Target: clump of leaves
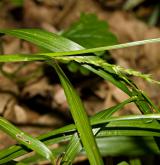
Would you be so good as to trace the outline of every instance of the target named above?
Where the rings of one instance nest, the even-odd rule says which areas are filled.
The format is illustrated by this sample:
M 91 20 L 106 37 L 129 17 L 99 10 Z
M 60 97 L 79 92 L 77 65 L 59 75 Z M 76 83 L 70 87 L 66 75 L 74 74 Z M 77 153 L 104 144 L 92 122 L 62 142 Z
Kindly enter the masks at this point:
M 18 29 L 0 30 L 0 33 L 10 35 L 30 42 L 47 50 L 47 53 L 25 54 L 1 55 L 0 58 L 0 62 L 41 61 L 43 61 L 50 65 L 54 68 L 58 75 L 66 96 L 74 122 L 74 123 L 55 130 L 51 131 L 36 138 L 31 137 L 14 126 L 1 116 L 0 121 L 0 128 L 14 139 L 16 139 L 19 143 L 18 145 L 14 145 L 1 151 L 0 152 L 0 164 L 10 163 L 11 164 L 32 164 L 44 159 L 48 160 L 53 164 L 72 164 L 76 156 L 80 154 L 86 154 L 89 160 L 90 164 L 95 165 L 103 164 L 102 156 L 111 155 L 124 155 L 135 156 L 147 154 L 159 154 L 160 152 L 159 146 L 157 143 L 157 139 L 160 135 L 160 130 L 159 123 L 160 117 L 159 110 L 154 104 L 130 79 L 127 75 L 137 76 L 151 82 L 160 83 L 151 79 L 150 75 L 146 75 L 130 69 L 126 69 L 116 65 L 113 65 L 104 60 L 99 54 L 105 51 L 127 47 L 146 44 L 147 43 L 159 42 L 160 38 L 121 44 L 116 44 L 116 38 L 107 28 L 106 23 L 99 21 L 94 15 L 82 15 L 81 19 L 66 31 L 62 33 L 62 36 L 38 29 Z M 60 62 L 76 62 L 81 66 L 110 82 L 127 94 L 128 94 L 129 98 L 114 106 L 101 111 L 88 119 L 86 111 L 79 96 L 67 77 L 59 65 Z M 116 117 L 111 116 L 115 113 L 131 102 L 135 103 L 142 114 L 140 115 L 135 115 Z M 35 150 L 35 155 L 21 160 L 22 161 L 12 161 L 14 159 L 31 151 L 31 150 Z M 53 149 L 49 149 L 48 146 L 64 141 L 68 142 L 68 145 L 61 145 L 60 147 Z M 144 145 L 137 145 L 141 143 Z

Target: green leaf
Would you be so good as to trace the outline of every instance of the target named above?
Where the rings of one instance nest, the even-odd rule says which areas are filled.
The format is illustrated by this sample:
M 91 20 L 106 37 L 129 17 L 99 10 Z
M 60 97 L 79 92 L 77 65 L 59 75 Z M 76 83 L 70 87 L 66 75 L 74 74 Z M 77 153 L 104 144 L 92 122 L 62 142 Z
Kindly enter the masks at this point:
M 53 33 L 38 29 L 16 29 L 2 30 L 1 28 L 0 33 L 4 33 L 9 35 L 14 36 L 18 38 L 23 39 L 37 45 L 41 47 L 49 50 L 53 52 L 66 51 L 75 50 L 79 50 L 84 48 L 74 42 L 71 41 L 66 38 L 64 38 L 60 36 Z
M 12 29 L 4 30 L 0 29 L 0 33 L 5 34 L 6 34 L 20 38 L 33 43 L 39 46 L 54 52 L 56 53 L 40 53 L 37 55 L 44 55 L 52 57 L 55 56 L 61 56 L 76 55 L 80 54 L 93 53 L 107 50 L 111 50 L 125 48 L 142 45 L 150 43 L 155 43 L 160 42 L 160 38 L 148 39 L 139 41 L 131 42 L 120 44 L 113 45 L 109 46 L 105 46 L 93 48 L 86 49 L 78 44 L 68 39 L 50 32 L 38 29 Z
M 148 155 L 152 153 L 153 154 L 160 154 L 160 151 L 157 145 L 154 140 L 154 138 L 149 136 L 147 137 L 139 137 L 131 136 L 133 137 L 127 136 L 128 137 L 122 136 L 112 136 L 114 137 L 101 138 L 97 138 L 98 145 L 101 150 L 102 155 L 107 156 L 107 155 L 110 156 L 110 155 L 115 156 L 122 156 L 124 155 L 129 156 L 133 156 Z M 143 148 L 142 146 L 143 144 Z
M 0 32 L 16 36 L 26 40 L 29 41 L 33 42 L 38 45 L 43 45 L 43 42 L 44 43 L 48 43 L 48 45 L 44 45 L 45 48 L 58 51 L 64 50 L 64 52 L 48 53 L 39 54 L 30 56 L 24 55 L 23 58 L 24 61 L 31 60 L 37 60 L 39 57 L 39 60 L 45 60 L 50 57 L 52 57 L 52 58 L 56 56 L 67 55 L 68 53 L 72 54 L 77 53 L 85 53 L 100 50 L 105 50 L 121 48 L 125 47 L 138 45 L 147 43 L 158 42 L 160 41 L 160 39 L 153 39 L 122 44 L 104 47 L 95 48 L 91 49 L 87 49 L 75 51 L 71 51 L 67 52 L 65 51 L 72 50 L 72 46 L 69 47 L 69 45 L 76 44 L 73 46 L 79 46 L 74 49 L 79 49 L 79 47 L 83 48 L 82 47 L 75 43 L 71 41 L 60 36 L 55 35 L 41 30 L 31 29 L 29 31 L 26 29 L 22 29 L 18 30 L 6 30 L 0 31 Z M 151 82 L 156 82 L 147 75 L 144 75 L 138 72 L 133 72 L 135 71 L 125 69 L 118 66 L 112 65 L 105 62 L 100 58 L 93 56 L 87 57 L 89 56 L 80 56 L 82 57 L 78 57 L 66 58 L 66 60 L 74 60 L 80 63 L 86 63 L 100 67 L 105 70 L 111 74 L 115 74 L 116 75 L 125 81 L 123 87 L 129 84 L 133 87 L 135 86 L 126 76 L 125 74 L 135 75 L 136 76 L 140 76 Z M 150 113 L 151 111 L 149 106 L 144 102 L 138 102 L 137 100 L 137 104 L 141 111 L 145 113 L 145 112 Z M 4 56 L 0 56 L 0 61 L 2 61 L 6 59 L 10 60 L 14 59 L 13 60 L 17 59 L 18 60 L 22 59 L 20 55 L 15 55 L 17 56 L 10 56 L 8 57 Z M 136 95 L 141 95 L 141 91 L 134 89 Z M 64 45 L 63 50 L 60 43 L 63 39 L 63 43 L 68 45 Z M 119 82 L 115 84 L 119 86 L 117 87 L 120 87 Z M 47 41 L 47 35 L 49 39 Z M 57 57 L 60 59 L 62 57 Z M 151 104 L 151 100 L 149 104 Z M 124 91 L 127 92 L 127 90 Z M 153 103 L 152 106 L 154 105 Z
M 155 109 L 158 113 L 159 111 L 157 108 L 152 102 L 146 95 L 143 95 L 142 91 L 138 90 L 134 84 L 129 82 L 131 89 L 129 89 L 128 84 L 129 83 L 124 81 L 126 80 L 122 78 L 117 75 L 116 76 L 113 74 L 109 74 L 111 73 L 106 72 L 102 69 L 100 68 L 96 68 L 96 69 L 92 66 L 88 65 L 84 64 L 86 65 L 82 65 L 84 66 L 90 70 L 91 71 L 98 75 L 104 79 L 108 80 L 110 82 L 123 91 L 131 97 L 134 96 L 138 96 L 139 100 L 138 100 L 135 102 L 137 106 L 141 111 L 142 112 L 145 114 L 147 113 L 151 113 L 152 112 L 148 104 L 152 105 L 150 106 L 154 108 L 155 108 Z M 147 101 L 144 101 L 145 100 Z
M 108 156 L 112 155 L 117 156 L 140 156 L 150 154 L 159 154 L 160 152 L 155 142 L 153 137 L 128 137 L 120 136 L 117 136 L 113 137 L 107 137 L 97 138 L 97 142 L 100 149 L 102 155 L 104 156 Z M 33 162 L 35 165 L 35 159 L 36 161 L 40 160 L 44 160 L 37 155 L 34 156 L 23 160 L 21 162 L 28 164 Z M 60 154 L 64 151 L 62 150 L 55 149 L 57 150 L 57 154 Z M 82 154 L 86 154 L 83 152 L 81 152 L 80 155 Z M 141 144 L 143 144 L 143 148 L 142 146 Z M 113 145 L 114 147 L 114 148 L 112 147 Z
M 82 149 L 82 147 L 80 141 L 80 140 L 77 133 L 75 133 L 72 137 L 68 145 L 67 146 L 66 151 L 65 149 L 64 155 L 61 162 L 63 165 L 68 165 L 72 164 L 73 161 L 77 155 Z
M 54 157 L 52 153 L 48 148 L 47 146 L 46 146 L 41 142 L 35 138 L 32 137 L 20 130 L 10 123 L 5 119 L 1 117 L 0 118 L 0 129 L 2 130 L 9 135 L 14 139 L 18 141 L 19 143 L 24 145 L 28 148 L 33 150 L 41 155 L 47 159 L 52 161 L 54 164 Z
M 94 138 L 88 117 L 87 116 L 83 103 L 82 103 L 80 98 L 77 93 L 72 86 L 70 82 L 62 70 L 55 61 L 55 63 L 51 62 L 53 61 L 48 61 L 48 62 L 56 71 L 58 75 L 65 93 L 70 109 L 71 113 L 73 118 L 78 132 L 83 145 L 86 152 L 87 153 L 90 164 L 99 164 L 99 165 L 103 164 L 103 161 L 100 154 Z
M 117 43 L 117 39 L 115 35 L 109 31 L 106 21 L 103 21 L 99 20 L 95 14 L 81 14 L 80 19 L 76 22 L 67 30 L 62 33 L 63 36 L 77 43 L 86 48 L 90 48 L 103 46 L 112 45 Z
M 100 128 L 105 124 L 106 125 L 97 135 L 97 139 L 101 138 L 101 136 L 103 140 L 106 136 L 117 136 L 117 140 L 116 142 L 116 137 L 114 137 L 113 144 L 118 143 L 120 135 L 121 136 L 155 136 L 160 137 L 160 128 L 158 123 L 153 122 L 153 116 L 151 115 L 133 115 L 132 117 L 130 116 L 125 116 L 125 118 L 119 117 L 108 119 L 104 122 L 104 119 L 102 123 L 101 120 L 95 120 L 91 122 L 93 127 L 93 123 L 95 128 L 95 129 Z M 43 141 L 46 145 L 54 144 L 62 141 L 66 141 L 69 140 L 76 131 L 76 127 L 72 124 L 49 132 L 49 133 L 39 136 L 38 139 Z M 127 144 L 125 147 L 125 140 L 121 142 L 123 147 L 127 151 L 121 154 L 126 155 L 131 154 L 129 155 L 135 154 L 139 155 L 140 154 L 147 154 L 148 152 L 153 153 L 160 153 L 160 152 L 155 141 L 151 140 L 151 146 L 150 144 L 150 140 L 143 144 L 148 144 L 148 150 L 146 150 L 144 145 L 142 146 L 137 146 L 137 142 L 139 145 L 139 139 L 141 138 L 135 137 L 135 140 L 130 142 L 133 143 L 131 144 L 135 143 L 134 146 L 138 147 L 139 152 L 132 152 L 128 147 L 127 149 Z M 4 163 L 24 154 L 28 152 L 26 149 L 21 146 L 13 146 L 9 148 L 1 151 L 0 154 L 0 164 Z M 101 152 L 107 154 L 112 155 L 112 150 L 107 151 L 103 151 L 103 149 L 104 143 L 100 148 Z M 118 147 L 113 149 L 117 154 L 121 153 Z M 158 114 L 154 114 L 154 117 L 160 120 L 160 115 Z M 111 145 L 110 142 L 106 143 L 106 147 L 108 147 L 108 145 Z M 150 119 L 150 122 L 146 121 L 146 117 Z M 151 150 L 152 147 L 156 149 Z M 104 113 L 106 113 L 105 110 Z
M 139 98 L 135 96 L 132 97 L 114 106 L 99 112 L 90 118 L 91 122 L 99 121 L 101 119 L 107 119 L 113 115 L 113 114 L 119 110 L 120 110 L 126 105 L 137 100 Z
M 10 35 L 26 40 L 35 44 L 51 51 L 56 52 L 54 53 L 40 53 L 36 55 L 39 55 L 52 57 L 56 56 L 69 55 L 87 53 L 94 53 L 98 51 L 109 50 L 139 45 L 147 43 L 158 42 L 160 41 L 160 39 L 153 39 L 140 41 L 117 45 L 100 47 L 96 48 L 86 49 L 78 44 L 69 40 L 68 39 L 49 32 L 37 29 L 16 29 L 12 30 L 0 30 L 0 33 L 4 33 Z M 97 57 L 95 57 L 95 59 L 91 61 L 89 61 L 95 65 L 97 62 L 103 68 L 112 73 L 118 74 L 122 74 L 122 78 L 124 78 L 123 73 L 143 78 L 150 82 L 152 82 L 159 83 L 159 82 L 152 80 L 149 75 L 146 75 L 136 71 L 129 69 L 125 69 L 119 66 L 109 64 Z M 7 57 L 11 59 L 10 60 L 13 58 L 18 60 L 19 56 L 20 55 L 17 55 L 13 57 Z M 22 59 L 27 61 L 27 57 Z M 4 56 L 3 61 L 7 58 L 5 57 Z M 36 58 L 35 56 L 33 60 L 37 59 Z M 1 59 L 0 59 L 1 62 L 3 60 Z
M 69 162 L 72 162 L 78 153 L 82 150 L 82 146 L 81 145 L 80 140 L 77 135 L 78 134 L 74 134 L 71 140 L 66 149 L 65 154 L 62 160 L 63 164 L 67 165 L 71 163 Z M 109 118 L 112 114 L 121 109 L 127 104 L 136 100 L 137 98 L 138 97 L 133 97 L 131 98 L 130 98 L 121 103 L 114 106 L 106 110 L 102 111 L 98 113 L 92 117 L 91 118 L 91 122 L 96 121 L 98 121 L 98 119 L 105 119 Z M 96 128 L 98 129 L 93 129 L 93 132 L 95 136 L 101 129 L 102 128 Z

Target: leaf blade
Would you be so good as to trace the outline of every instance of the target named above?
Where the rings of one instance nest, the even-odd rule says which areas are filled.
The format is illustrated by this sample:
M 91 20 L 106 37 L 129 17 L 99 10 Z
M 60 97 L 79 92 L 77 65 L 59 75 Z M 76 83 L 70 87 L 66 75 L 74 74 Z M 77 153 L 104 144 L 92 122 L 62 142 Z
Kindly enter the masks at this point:
M 80 98 L 72 86 L 70 82 L 64 73 L 61 69 L 56 63 L 52 63 L 52 61 L 48 61 L 49 64 L 54 67 L 58 75 L 65 93 L 70 109 L 71 113 L 75 123 L 77 130 L 79 133 L 80 138 L 83 144 L 89 159 L 90 163 L 94 165 L 99 164 L 103 164 L 103 161 L 100 155 L 100 153 L 94 138 L 92 130 L 86 113 L 85 110 L 84 106 L 81 101 Z
M 60 50 L 63 51 L 78 50 L 83 49 L 83 47 L 82 47 L 76 43 L 71 41 L 66 38 L 60 36 L 53 33 L 38 29 L 8 29 L 10 30 L 5 29 L 1 29 L 0 32 L 1 33 L 2 33 L 13 36 L 18 38 L 23 39 L 39 46 L 49 50 L 53 52 L 59 52 Z
M 71 26 L 71 27 L 62 33 L 62 37 L 63 36 L 77 43 L 86 48 L 90 48 L 102 46 L 112 45 L 117 43 L 117 39 L 115 35 L 109 31 L 107 22 L 105 21 L 99 20 L 95 14 L 88 14 L 82 13 L 79 20 L 72 25 Z
M 17 140 L 19 143 L 24 145 L 29 148 L 35 151 L 46 158 L 47 159 L 54 163 L 55 159 L 51 151 L 49 150 L 47 146 L 46 146 L 41 142 L 35 138 L 32 137 L 20 130 L 10 123 L 5 119 L 2 117 L 0 117 L 0 129 L 1 129 L 8 134 L 13 138 Z

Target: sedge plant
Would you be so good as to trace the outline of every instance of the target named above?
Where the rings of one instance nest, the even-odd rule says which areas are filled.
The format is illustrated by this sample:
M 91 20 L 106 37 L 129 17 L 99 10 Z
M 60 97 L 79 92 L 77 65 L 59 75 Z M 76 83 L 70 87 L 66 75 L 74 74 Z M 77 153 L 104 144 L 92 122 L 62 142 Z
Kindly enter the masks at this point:
M 9 135 L 19 143 L 0 151 L 0 164 L 18 164 L 16 165 L 35 164 L 42 160 L 47 160 L 51 162 L 51 164 L 61 164 L 66 165 L 73 164 L 75 157 L 79 155 L 86 155 L 91 165 L 102 165 L 103 161 L 102 157 L 109 155 L 113 156 L 117 155 L 134 156 L 138 156 L 146 154 L 160 154 L 160 150 L 158 142 L 160 135 L 160 127 L 159 122 L 160 118 L 159 109 L 144 92 L 139 89 L 133 81 L 131 81 L 130 76 L 134 76 L 142 78 L 151 83 L 155 83 L 159 84 L 159 82 L 152 79 L 150 75 L 147 75 L 131 69 L 126 69 L 120 66 L 108 63 L 103 57 L 106 51 L 151 43 L 160 42 L 160 38 L 146 40 L 127 43 L 122 44 L 118 44 L 115 36 L 109 31 L 106 23 L 98 20 L 95 16 L 82 14 L 80 21 L 72 25 L 71 28 L 63 32 L 59 35 L 39 29 L 1 29 L 0 32 L 3 35 L 8 35 L 16 37 L 32 43 L 46 50 L 42 52 L 34 54 L 14 54 L 0 55 L 0 62 L 15 62 L 42 61 L 53 67 L 58 75 L 66 96 L 69 108 L 75 123 L 54 130 L 36 137 L 36 138 L 29 135 L 18 128 L 2 117 L 0 117 L 0 129 Z M 128 95 L 128 99 L 112 107 L 107 108 L 94 115 L 95 116 L 88 117 L 86 110 L 80 97 L 71 83 L 69 79 L 59 65 L 62 62 L 68 63 L 74 62 L 83 68 L 110 82 L 118 88 Z M 112 117 L 114 113 L 120 110 L 126 105 L 131 103 L 135 103 L 142 115 L 128 115 L 116 117 Z M 21 159 L 15 159 L 30 152 L 35 150 L 35 154 L 27 158 Z M 134 163 L 136 162 L 140 164 L 140 160 L 132 158 L 128 163 Z M 53 149 L 50 146 L 61 142 L 66 142 Z M 121 164 L 129 164 L 126 162 L 121 162 Z M 137 144 L 144 143 L 144 146 Z

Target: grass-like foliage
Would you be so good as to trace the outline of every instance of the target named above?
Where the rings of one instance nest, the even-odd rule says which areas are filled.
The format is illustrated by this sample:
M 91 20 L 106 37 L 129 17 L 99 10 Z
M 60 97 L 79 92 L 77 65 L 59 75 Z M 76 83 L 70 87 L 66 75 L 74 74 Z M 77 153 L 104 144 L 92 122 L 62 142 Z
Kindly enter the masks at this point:
M 125 155 L 136 156 L 146 154 L 159 154 L 160 152 L 159 146 L 157 143 L 157 138 L 160 137 L 160 127 L 159 123 L 160 117 L 159 110 L 149 98 L 130 80 L 129 75 L 140 77 L 150 82 L 160 83 L 151 79 L 150 75 L 146 75 L 134 70 L 128 69 L 115 65 L 109 63 L 103 59 L 104 51 L 156 42 L 160 42 L 160 38 L 121 44 L 117 44 L 116 38 L 107 28 L 107 24 L 102 21 L 99 21 L 94 15 L 82 15 L 81 19 L 70 28 L 60 35 L 55 34 L 39 29 L 18 29 L 0 30 L 0 33 L 16 37 L 30 42 L 49 51 L 44 53 L 30 54 L 20 54 L 0 55 L 0 62 L 10 62 L 33 61 L 44 61 L 53 67 L 58 75 L 62 86 L 64 90 L 71 113 L 74 120 L 74 123 L 55 130 L 51 131 L 36 138 L 31 137 L 11 124 L 11 123 L 2 117 L 0 117 L 0 128 L 18 142 L 18 145 L 15 145 L 0 151 L 0 164 L 32 164 L 44 159 L 48 160 L 53 164 L 72 164 L 76 156 L 80 154 L 86 154 L 91 165 L 99 165 L 103 164 L 102 156 L 111 155 Z M 82 67 L 110 82 L 127 94 L 129 98 L 114 106 L 101 111 L 88 119 L 86 111 L 79 96 L 67 77 L 59 65 L 60 62 L 72 62 L 74 61 Z M 131 102 L 136 104 L 142 114 L 140 115 L 135 115 L 116 117 L 111 116 L 115 113 Z M 35 155 L 17 162 L 13 160 L 33 150 L 35 151 Z M 62 145 L 58 148 L 53 149 L 49 149 L 49 146 L 63 141 L 68 142 L 68 145 Z M 139 160 L 130 160 L 132 162 L 137 161 L 139 164 Z

